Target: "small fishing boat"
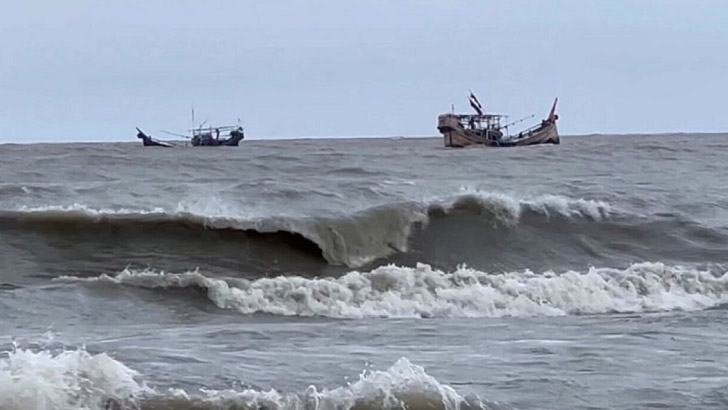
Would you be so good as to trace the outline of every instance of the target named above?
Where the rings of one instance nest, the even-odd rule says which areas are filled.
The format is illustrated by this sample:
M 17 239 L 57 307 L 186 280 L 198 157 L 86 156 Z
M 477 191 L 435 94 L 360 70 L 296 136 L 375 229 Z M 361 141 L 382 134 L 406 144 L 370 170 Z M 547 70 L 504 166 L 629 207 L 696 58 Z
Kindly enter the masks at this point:
M 151 136 L 146 134 L 137 127 L 137 137 L 142 140 L 144 146 L 151 146 L 168 147 L 172 147 L 171 144 L 164 141 L 160 141 L 155 139 Z
M 192 130 L 191 146 L 238 146 L 239 142 L 244 139 L 244 129 L 239 125 L 237 126 L 230 126 L 210 127 L 204 130 L 200 128 Z M 228 131 L 228 137 L 224 138 L 220 138 L 221 131 L 223 132 Z
M 196 128 L 189 130 L 190 134 L 187 135 L 161 130 L 166 134 L 184 138 L 190 140 L 190 145 L 194 147 L 207 146 L 237 146 L 245 137 L 243 128 L 240 124 L 240 119 L 238 119 L 238 124 L 233 126 L 213 126 L 203 127 L 207 120 Z M 137 127 L 138 132 L 137 137 L 142 139 L 144 146 L 155 146 L 172 147 L 173 145 L 167 142 L 157 140 L 146 134 Z M 194 110 L 192 110 L 192 122 L 194 125 Z M 221 137 L 221 133 L 228 133 L 227 137 Z
M 556 123 L 558 116 L 555 112 L 558 99 L 555 99 L 548 117 L 538 124 L 512 135 L 509 132 L 509 127 L 534 116 L 527 117 L 509 124 L 501 125 L 502 119 L 507 118 L 507 115 L 493 114 L 484 113 L 481 105 L 476 96 L 471 92 L 469 98 L 471 107 L 475 110 L 477 114 L 461 114 L 449 113 L 439 115 L 437 128 L 443 136 L 445 147 L 485 146 L 490 147 L 511 147 L 544 144 L 560 144 L 560 139 Z

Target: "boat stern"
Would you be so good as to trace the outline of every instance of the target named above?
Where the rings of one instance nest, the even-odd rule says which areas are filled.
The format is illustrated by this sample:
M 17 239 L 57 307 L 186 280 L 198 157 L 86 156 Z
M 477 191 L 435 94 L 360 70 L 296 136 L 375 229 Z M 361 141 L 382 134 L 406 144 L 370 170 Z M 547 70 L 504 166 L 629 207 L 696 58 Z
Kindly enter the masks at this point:
M 462 128 L 460 124 L 459 120 L 457 116 L 453 114 L 441 114 L 438 118 L 438 123 L 437 127 L 440 133 L 445 133 L 458 130 Z
M 438 121 L 437 130 L 443 135 L 445 147 L 462 147 L 470 144 L 469 142 L 463 141 L 464 139 L 465 131 L 460 123 L 459 119 L 456 115 L 447 113 L 449 114 L 442 114 L 438 116 Z

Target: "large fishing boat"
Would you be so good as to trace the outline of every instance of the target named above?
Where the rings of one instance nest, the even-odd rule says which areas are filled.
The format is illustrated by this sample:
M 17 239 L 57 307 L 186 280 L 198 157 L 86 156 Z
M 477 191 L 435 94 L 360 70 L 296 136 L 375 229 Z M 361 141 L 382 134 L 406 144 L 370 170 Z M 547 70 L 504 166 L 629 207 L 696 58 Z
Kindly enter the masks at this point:
M 538 124 L 514 134 L 509 134 L 509 127 L 534 116 L 532 116 L 510 123 L 502 124 L 502 119 L 507 119 L 508 115 L 492 114 L 486 114 L 476 96 L 471 91 L 469 97 L 471 107 L 475 110 L 477 114 L 457 114 L 453 113 L 441 114 L 438 118 L 438 131 L 443 134 L 445 147 L 485 146 L 490 147 L 510 147 L 543 144 L 560 144 L 560 139 L 556 123 L 558 116 L 555 112 L 558 99 L 555 99 L 548 117 Z

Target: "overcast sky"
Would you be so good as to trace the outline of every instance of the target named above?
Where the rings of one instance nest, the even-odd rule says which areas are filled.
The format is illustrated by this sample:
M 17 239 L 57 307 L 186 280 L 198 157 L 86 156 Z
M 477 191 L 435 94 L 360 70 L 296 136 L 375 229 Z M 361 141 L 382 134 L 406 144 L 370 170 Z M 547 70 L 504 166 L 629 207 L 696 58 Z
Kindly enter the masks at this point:
M 135 140 L 135 125 L 161 138 L 160 129 L 183 132 L 191 126 L 190 109 L 194 106 L 197 118 L 219 124 L 234 123 L 240 116 L 249 139 L 330 136 L 395 136 L 436 135 L 436 116 L 451 109 L 470 112 L 466 94 L 472 88 L 488 112 L 508 113 L 515 119 L 536 113 L 535 121 L 546 116 L 553 98 L 558 96 L 561 134 L 700 131 L 728 131 L 728 23 L 728 1 L 672 0 L 597 1 L 575 0 L 494 1 L 472 0 L 123 0 L 111 1 L 1 0 L 0 17 L 0 142 Z

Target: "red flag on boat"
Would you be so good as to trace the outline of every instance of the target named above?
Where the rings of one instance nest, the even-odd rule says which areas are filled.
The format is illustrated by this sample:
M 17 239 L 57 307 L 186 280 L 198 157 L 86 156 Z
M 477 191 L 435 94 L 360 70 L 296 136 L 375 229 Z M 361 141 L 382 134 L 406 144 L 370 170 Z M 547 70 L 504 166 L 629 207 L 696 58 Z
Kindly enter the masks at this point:
M 483 115 L 483 111 L 482 106 L 472 91 L 470 91 L 469 100 L 471 106 L 478 114 L 479 115 Z

